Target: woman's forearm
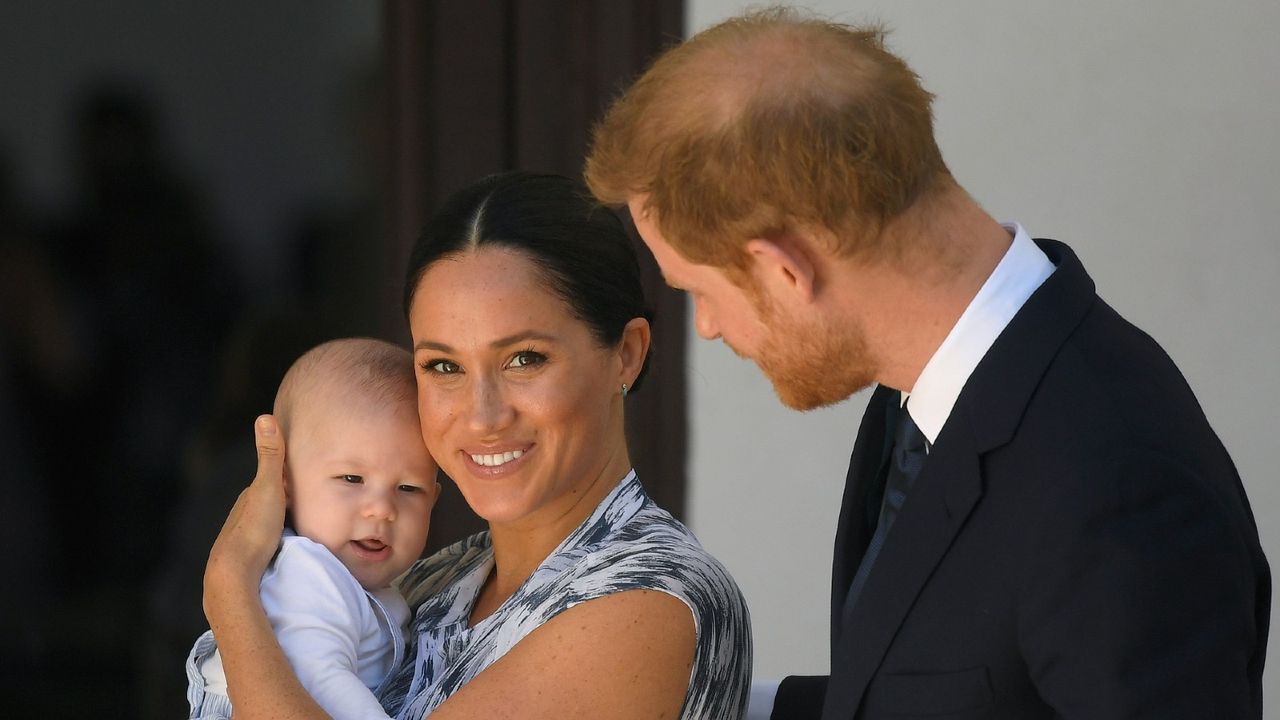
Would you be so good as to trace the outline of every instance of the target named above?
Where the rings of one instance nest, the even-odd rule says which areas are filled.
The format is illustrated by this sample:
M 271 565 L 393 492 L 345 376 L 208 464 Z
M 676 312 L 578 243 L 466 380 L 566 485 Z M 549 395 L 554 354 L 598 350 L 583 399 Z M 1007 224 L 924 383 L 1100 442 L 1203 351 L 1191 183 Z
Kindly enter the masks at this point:
M 275 637 L 259 598 L 255 581 L 242 577 L 217 577 L 217 568 L 210 568 L 206 592 L 206 609 L 227 677 L 228 689 L 237 720 L 276 719 L 299 720 L 321 720 L 329 717 L 302 687 Z

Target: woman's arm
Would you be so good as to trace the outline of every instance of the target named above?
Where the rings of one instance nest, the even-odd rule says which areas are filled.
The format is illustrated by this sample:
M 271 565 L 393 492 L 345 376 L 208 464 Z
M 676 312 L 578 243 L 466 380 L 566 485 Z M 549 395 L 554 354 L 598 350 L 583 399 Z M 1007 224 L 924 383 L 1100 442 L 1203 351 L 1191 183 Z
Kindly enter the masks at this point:
M 252 483 L 239 497 L 212 548 L 204 577 L 204 609 L 222 656 L 230 694 L 237 720 L 253 720 L 257 718 L 322 719 L 329 717 L 302 688 L 273 633 L 258 594 L 259 583 L 278 544 L 285 513 L 284 468 L 284 445 L 274 418 L 264 415 L 254 424 L 259 467 Z
M 452 720 L 517 717 L 529 720 L 678 718 L 688 689 L 697 635 L 691 610 L 681 600 L 660 591 L 631 590 L 595 599 L 566 610 L 526 636 L 504 656 L 463 687 L 431 714 L 431 720 Z

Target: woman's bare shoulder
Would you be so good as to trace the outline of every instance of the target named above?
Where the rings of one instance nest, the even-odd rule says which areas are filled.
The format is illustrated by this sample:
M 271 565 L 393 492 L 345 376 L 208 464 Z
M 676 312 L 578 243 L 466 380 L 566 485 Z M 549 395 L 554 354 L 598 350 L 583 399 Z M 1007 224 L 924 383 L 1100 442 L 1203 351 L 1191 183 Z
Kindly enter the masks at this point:
M 519 707 L 521 718 L 624 718 L 678 717 L 688 691 L 695 653 L 696 629 L 688 607 L 679 599 L 662 591 L 632 590 L 603 596 L 571 607 L 538 627 L 480 675 L 463 687 L 432 714 L 433 720 L 485 716 Z

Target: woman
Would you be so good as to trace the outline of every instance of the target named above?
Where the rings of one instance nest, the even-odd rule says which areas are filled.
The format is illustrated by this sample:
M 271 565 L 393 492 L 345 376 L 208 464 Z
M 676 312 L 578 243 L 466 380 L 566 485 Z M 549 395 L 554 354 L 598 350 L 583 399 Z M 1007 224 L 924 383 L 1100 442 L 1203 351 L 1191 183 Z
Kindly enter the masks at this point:
M 412 250 L 404 303 L 413 338 L 423 436 L 433 455 L 490 529 L 419 562 L 399 583 L 416 614 L 408 629 L 409 653 L 382 689 L 382 703 L 395 718 L 472 718 L 741 718 L 750 674 L 750 638 L 746 607 L 731 577 L 678 522 L 648 499 L 630 467 L 624 435 L 624 400 L 642 381 L 651 337 L 635 257 L 617 219 L 564 177 L 511 173 L 488 178 L 450 198 Z M 324 717 L 293 676 L 258 602 L 257 585 L 278 540 L 283 515 L 282 446 L 271 417 L 258 421 L 259 474 L 233 510 L 209 557 L 204 607 L 220 644 L 238 717 Z

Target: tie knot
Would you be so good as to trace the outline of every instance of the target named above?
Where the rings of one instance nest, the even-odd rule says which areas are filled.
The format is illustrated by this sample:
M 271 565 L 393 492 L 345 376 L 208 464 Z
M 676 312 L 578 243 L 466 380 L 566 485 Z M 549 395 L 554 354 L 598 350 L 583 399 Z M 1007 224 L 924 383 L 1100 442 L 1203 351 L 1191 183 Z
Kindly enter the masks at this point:
M 909 483 L 913 481 L 923 465 L 927 455 L 925 438 L 905 407 L 903 407 L 895 437 L 894 460 L 897 469 Z
M 926 439 L 914 421 L 905 405 L 900 415 L 895 437 L 895 446 L 905 452 L 917 452 L 924 451 L 926 446 Z

